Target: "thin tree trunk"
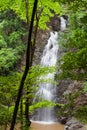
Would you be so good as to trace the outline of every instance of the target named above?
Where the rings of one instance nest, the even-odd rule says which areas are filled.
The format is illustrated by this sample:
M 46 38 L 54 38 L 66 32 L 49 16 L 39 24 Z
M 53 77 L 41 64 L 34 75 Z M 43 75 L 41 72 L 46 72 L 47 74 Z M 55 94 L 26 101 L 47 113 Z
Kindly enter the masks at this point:
M 32 49 L 31 58 L 31 65 L 33 61 L 33 58 L 35 50 L 36 40 L 38 27 L 39 21 L 36 21 L 36 25 L 34 33 L 34 37 Z
M 30 106 L 28 94 L 29 94 L 29 87 L 27 87 L 26 96 L 25 109 L 25 114 L 26 122 L 26 126 L 30 126 L 31 122 L 30 123 L 29 110 L 29 104 Z M 29 67 L 33 66 L 32 65 L 31 56 L 32 49 L 31 48 L 32 44 L 30 45 L 29 58 L 30 63 Z
M 27 24 L 29 27 L 29 4 L 28 0 L 26 0 L 26 16 Z
M 20 106 L 20 112 L 21 124 L 21 130 L 23 130 L 23 99 L 21 97 Z
M 43 11 L 43 8 L 41 8 L 40 12 L 37 13 L 36 11 L 36 24 L 34 33 L 34 37 L 32 49 L 31 60 L 31 65 L 32 63 L 35 50 L 36 41 L 38 28 L 40 18 Z
M 29 31 L 28 40 L 27 48 L 26 57 L 26 64 L 24 73 L 20 82 L 20 84 L 18 92 L 17 99 L 16 101 L 14 110 L 11 124 L 10 130 L 14 130 L 14 128 L 16 121 L 18 109 L 20 101 L 22 94 L 23 89 L 25 80 L 28 73 L 30 61 L 29 62 L 30 56 L 29 58 L 30 55 L 29 54 L 31 43 L 32 30 L 33 30 L 34 17 L 36 12 L 38 0 L 35 0 L 34 3 L 32 15 L 30 27 Z
M 30 106 L 28 94 L 29 94 L 28 90 L 29 88 L 27 86 L 27 94 L 25 95 L 27 95 L 26 99 L 25 108 L 25 113 L 26 121 L 26 125 L 27 127 L 30 126 L 31 123 L 29 119 L 30 119 L 29 115 L 30 117 L 29 110 L 29 106 Z

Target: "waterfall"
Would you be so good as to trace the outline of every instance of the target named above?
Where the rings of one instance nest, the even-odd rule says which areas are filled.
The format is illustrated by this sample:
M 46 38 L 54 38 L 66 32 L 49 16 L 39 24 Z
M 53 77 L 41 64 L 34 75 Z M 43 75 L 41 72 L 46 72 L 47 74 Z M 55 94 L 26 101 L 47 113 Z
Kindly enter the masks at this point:
M 45 46 L 41 60 L 41 65 L 42 67 L 49 66 L 55 66 L 57 62 L 58 54 L 59 45 L 58 44 L 58 32 L 50 32 L 50 36 L 48 40 L 47 45 Z M 39 86 L 38 91 L 36 93 L 35 97 L 34 102 L 36 102 L 37 98 L 36 99 L 37 96 L 43 98 L 41 99 L 55 102 L 56 100 L 56 85 L 51 83 L 41 83 Z M 54 109 L 54 107 L 50 108 L 45 107 L 43 108 L 38 108 L 35 112 L 32 118 L 32 120 L 37 121 L 41 121 L 46 123 L 46 122 L 50 123 L 48 122 L 56 122 L 57 120 L 56 113 Z M 47 74 L 44 78 L 46 79 L 50 79 L 54 80 L 55 74 L 57 72 L 55 72 Z M 65 28 L 66 27 L 65 20 L 62 16 L 60 19 L 61 23 L 61 30 L 62 32 Z
M 61 24 L 60 25 L 60 30 L 63 31 L 66 29 L 67 21 L 67 20 L 62 17 L 60 17 Z

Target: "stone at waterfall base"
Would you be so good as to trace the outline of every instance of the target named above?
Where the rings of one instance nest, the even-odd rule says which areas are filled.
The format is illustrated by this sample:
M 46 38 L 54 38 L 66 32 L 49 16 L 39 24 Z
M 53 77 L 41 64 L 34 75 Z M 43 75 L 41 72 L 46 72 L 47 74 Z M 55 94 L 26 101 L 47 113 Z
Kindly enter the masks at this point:
M 87 130 L 86 126 L 85 125 L 81 123 L 73 117 L 72 118 L 68 120 L 65 126 L 65 130 Z

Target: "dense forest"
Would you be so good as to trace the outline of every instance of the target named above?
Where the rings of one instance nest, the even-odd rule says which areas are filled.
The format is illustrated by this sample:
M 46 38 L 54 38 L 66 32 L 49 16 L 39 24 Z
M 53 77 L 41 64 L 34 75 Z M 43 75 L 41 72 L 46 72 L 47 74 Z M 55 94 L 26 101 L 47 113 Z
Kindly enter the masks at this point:
M 87 123 L 87 100 L 86 102 L 87 96 L 87 59 L 86 61 L 87 55 L 87 0 L 29 0 L 13 0 L 15 1 L 7 0 L 2 0 L 0 3 L 0 130 L 4 125 L 4 130 L 7 130 L 7 127 L 10 126 L 9 130 L 14 130 L 14 126 L 19 123 L 21 127 L 21 130 L 28 130 L 30 126 L 31 122 L 30 121 L 30 117 L 31 113 L 33 113 L 35 109 L 45 106 L 49 107 L 54 105 L 60 107 L 58 110 L 58 116 L 62 117 L 63 116 L 67 118 L 71 116 L 75 117 L 82 122 Z M 67 100 L 63 103 L 53 103 L 49 101 L 43 101 L 38 103 L 32 104 L 32 100 L 35 94 L 36 89 L 41 82 L 51 82 L 53 81 L 36 80 L 43 76 L 49 73 L 53 73 L 55 71 L 55 67 L 42 67 L 38 64 L 39 65 L 33 65 L 35 52 L 35 48 L 37 43 L 37 35 L 38 31 L 50 31 L 51 29 L 47 23 L 50 23 L 51 18 L 57 16 L 59 20 L 62 15 L 68 17 L 68 23 L 67 27 L 65 31 L 60 32 L 60 36 L 62 39 L 58 43 L 64 51 L 63 54 L 57 63 L 56 68 L 62 71 L 54 76 L 56 81 L 61 80 L 65 80 L 70 79 L 73 83 L 82 84 L 79 88 L 77 84 L 77 89 L 71 93 L 64 95 L 64 100 Z M 82 97 L 83 102 L 76 106 L 77 97 L 81 98 Z

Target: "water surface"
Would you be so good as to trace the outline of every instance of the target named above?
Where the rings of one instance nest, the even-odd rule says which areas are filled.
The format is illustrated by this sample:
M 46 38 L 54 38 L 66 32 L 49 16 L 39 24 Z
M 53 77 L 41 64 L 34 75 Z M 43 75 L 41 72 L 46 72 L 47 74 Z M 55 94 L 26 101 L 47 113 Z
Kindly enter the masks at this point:
M 44 124 L 40 123 L 32 122 L 31 125 L 30 129 L 31 128 L 30 130 L 64 130 L 64 125 L 57 123 L 53 123 L 49 124 L 51 123 L 48 124 Z

